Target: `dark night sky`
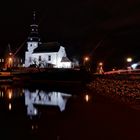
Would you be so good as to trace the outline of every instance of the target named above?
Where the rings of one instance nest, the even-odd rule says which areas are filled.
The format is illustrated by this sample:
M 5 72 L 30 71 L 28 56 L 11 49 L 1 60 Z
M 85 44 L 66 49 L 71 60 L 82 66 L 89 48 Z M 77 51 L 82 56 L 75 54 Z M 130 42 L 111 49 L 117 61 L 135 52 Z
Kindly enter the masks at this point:
M 125 61 L 125 57 L 129 56 L 133 57 L 136 62 L 140 60 L 140 1 L 138 0 L 115 0 L 117 1 L 109 0 L 73 0 L 49 0 L 40 1 L 26 0 L 22 1 L 18 0 L 9 1 L 5 1 L 1 2 L 0 9 L 0 49 L 1 51 L 6 49 L 8 43 L 10 43 L 14 52 L 26 39 L 29 34 L 29 26 L 32 20 L 32 11 L 36 10 L 39 27 L 39 31 L 43 42 L 56 41 L 60 42 L 66 47 L 69 52 L 69 54 L 78 57 L 85 55 L 91 55 L 94 61 L 104 61 L 106 65 L 110 64 L 110 66 L 119 66 Z M 99 45 L 97 48 L 97 43 Z

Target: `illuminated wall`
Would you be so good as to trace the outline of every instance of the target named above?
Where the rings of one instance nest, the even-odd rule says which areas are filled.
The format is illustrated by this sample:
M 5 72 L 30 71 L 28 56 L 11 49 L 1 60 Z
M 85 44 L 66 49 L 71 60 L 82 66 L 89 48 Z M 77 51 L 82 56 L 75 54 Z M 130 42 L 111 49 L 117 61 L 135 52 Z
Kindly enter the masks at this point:
M 32 47 L 30 47 L 31 43 L 27 44 L 29 45 L 28 47 L 28 51 L 25 52 L 25 67 L 29 67 L 30 65 L 35 64 L 38 66 L 43 67 L 48 67 L 48 64 L 50 64 L 53 66 L 51 67 L 60 68 L 71 68 L 71 62 L 61 62 L 62 58 L 62 57 L 66 57 L 66 52 L 64 47 L 62 46 L 60 46 L 60 48 L 58 52 L 51 52 L 37 53 L 33 53 L 34 48 L 35 48 L 37 47 L 33 45 L 37 45 L 37 44 L 33 42 Z M 41 57 L 41 61 L 40 62 L 39 57 Z M 49 58 L 50 56 L 50 60 Z

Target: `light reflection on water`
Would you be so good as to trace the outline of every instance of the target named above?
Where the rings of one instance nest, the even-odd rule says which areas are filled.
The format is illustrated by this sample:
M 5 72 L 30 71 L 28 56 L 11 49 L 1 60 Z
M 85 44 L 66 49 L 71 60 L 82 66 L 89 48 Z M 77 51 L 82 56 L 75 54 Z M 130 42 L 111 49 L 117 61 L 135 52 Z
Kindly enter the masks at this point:
M 12 108 L 12 106 L 10 102 L 8 108 L 9 108 L 9 112 Z
M 74 92 L 73 91 L 65 92 L 65 90 L 52 90 L 44 88 L 28 87 L 21 87 L 10 85 L 0 85 L 0 129 L 1 135 L 5 133 L 9 135 L 4 135 L 4 139 L 8 139 L 7 136 L 15 140 L 24 139 L 22 140 L 29 139 L 42 140 L 46 139 L 53 140 L 71 140 L 78 139 L 83 140 L 100 139 L 115 140 L 128 139 L 129 136 L 131 140 L 132 139 L 136 139 L 137 135 L 139 138 L 139 133 L 136 134 L 140 128 L 140 122 L 139 120 L 140 116 L 140 112 L 136 112 L 124 106 L 116 104 L 110 100 L 98 95 L 93 93 L 93 91 L 88 91 L 86 90 Z M 117 139 L 116 136 L 116 131 L 117 133 Z

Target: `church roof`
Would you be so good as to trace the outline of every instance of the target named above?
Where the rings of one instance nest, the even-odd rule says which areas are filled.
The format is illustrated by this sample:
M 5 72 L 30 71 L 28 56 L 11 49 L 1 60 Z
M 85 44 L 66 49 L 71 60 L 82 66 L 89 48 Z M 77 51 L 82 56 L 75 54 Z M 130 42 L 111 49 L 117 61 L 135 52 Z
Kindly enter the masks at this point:
M 39 45 L 35 50 L 34 48 L 34 53 L 39 53 L 52 52 L 58 52 L 60 48 L 60 44 L 57 42 L 49 42 L 47 43 L 43 43 L 39 44 Z
M 72 62 L 67 58 L 69 57 L 62 57 L 61 63 L 62 62 Z

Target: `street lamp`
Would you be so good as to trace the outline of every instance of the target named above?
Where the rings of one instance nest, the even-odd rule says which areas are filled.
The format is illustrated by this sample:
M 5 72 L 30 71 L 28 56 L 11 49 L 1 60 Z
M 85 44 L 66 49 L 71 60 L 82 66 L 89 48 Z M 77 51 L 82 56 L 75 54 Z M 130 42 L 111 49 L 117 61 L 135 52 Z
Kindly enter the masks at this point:
M 87 56 L 85 57 L 84 58 L 84 65 L 87 65 L 85 64 L 89 61 L 89 57 Z
M 85 57 L 84 59 L 85 63 L 87 61 L 89 61 L 89 57 Z
M 97 68 L 97 73 L 99 74 L 103 74 L 104 73 L 103 66 L 103 62 L 99 62 Z
M 89 60 L 90 62 L 90 57 L 87 56 L 83 58 L 83 64 L 84 68 L 86 71 L 90 71 L 90 65 Z
M 99 65 L 100 67 L 104 65 L 103 64 L 102 62 L 99 62 Z
M 128 63 L 132 62 L 132 58 L 130 57 L 128 57 L 127 60 Z
M 131 65 L 132 59 L 133 58 L 129 57 L 125 60 L 127 60 L 127 68 L 130 72 L 131 70 Z

